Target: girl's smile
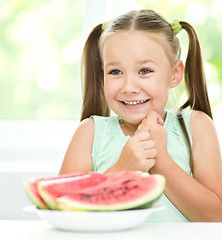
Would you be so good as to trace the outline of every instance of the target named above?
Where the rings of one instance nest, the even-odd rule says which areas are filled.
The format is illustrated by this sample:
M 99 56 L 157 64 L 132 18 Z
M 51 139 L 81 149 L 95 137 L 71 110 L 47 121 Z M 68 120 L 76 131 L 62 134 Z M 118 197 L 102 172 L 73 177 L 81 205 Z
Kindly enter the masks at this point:
M 174 78 L 174 67 L 170 60 L 168 55 L 167 42 L 163 35 L 155 33 L 155 39 L 153 34 L 142 31 L 129 31 L 121 31 L 110 36 L 105 40 L 102 51 L 102 56 L 104 67 L 104 89 L 106 100 L 111 109 L 121 118 L 125 121 L 133 125 L 139 125 L 151 110 L 154 110 L 164 117 L 164 109 L 167 101 L 170 88 L 173 87 L 172 83 Z
M 121 101 L 124 105 L 134 107 L 139 106 L 139 105 L 147 103 L 149 100 L 150 99 L 145 99 L 147 100 L 133 100 L 125 101 Z

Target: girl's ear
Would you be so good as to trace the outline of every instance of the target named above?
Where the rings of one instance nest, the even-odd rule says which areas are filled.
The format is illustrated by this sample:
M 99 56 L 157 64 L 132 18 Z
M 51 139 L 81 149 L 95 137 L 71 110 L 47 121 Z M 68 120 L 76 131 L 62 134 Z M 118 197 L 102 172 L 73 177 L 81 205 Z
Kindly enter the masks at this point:
M 174 88 L 179 85 L 183 78 L 184 72 L 184 66 L 182 61 L 180 60 L 178 60 L 175 65 L 172 78 L 171 83 L 171 88 Z

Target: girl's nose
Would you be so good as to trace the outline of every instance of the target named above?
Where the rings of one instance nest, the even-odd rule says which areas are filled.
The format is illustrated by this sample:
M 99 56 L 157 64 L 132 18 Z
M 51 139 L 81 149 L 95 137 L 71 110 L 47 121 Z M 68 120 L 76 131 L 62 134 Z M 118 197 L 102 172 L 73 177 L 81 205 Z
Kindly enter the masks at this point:
M 122 87 L 122 92 L 125 93 L 138 93 L 140 89 L 136 81 L 136 77 L 130 76 L 126 76 L 125 78 L 124 76 Z

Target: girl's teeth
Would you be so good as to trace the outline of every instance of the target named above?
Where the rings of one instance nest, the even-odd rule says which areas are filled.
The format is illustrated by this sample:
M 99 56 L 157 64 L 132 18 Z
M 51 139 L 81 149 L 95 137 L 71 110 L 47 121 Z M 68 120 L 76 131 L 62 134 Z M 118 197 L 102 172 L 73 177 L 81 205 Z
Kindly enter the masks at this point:
M 135 105 L 144 103 L 146 101 L 141 100 L 143 101 L 123 101 L 125 105 Z

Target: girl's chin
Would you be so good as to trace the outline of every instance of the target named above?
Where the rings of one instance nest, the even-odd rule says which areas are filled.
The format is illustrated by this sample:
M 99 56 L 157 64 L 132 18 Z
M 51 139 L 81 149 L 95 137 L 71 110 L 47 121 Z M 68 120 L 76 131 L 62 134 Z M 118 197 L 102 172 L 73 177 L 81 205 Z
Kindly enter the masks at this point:
M 130 119 L 123 119 L 123 121 L 131 125 L 138 126 L 139 126 L 146 117 L 145 115 L 145 117 L 133 119 L 132 118 Z
M 137 125 L 137 126 L 141 124 L 141 123 L 147 116 L 147 112 L 143 111 L 144 112 L 130 113 L 132 114 L 128 113 L 123 113 L 119 111 L 112 111 L 117 115 L 125 122 L 127 122 L 129 124 L 133 125 Z

